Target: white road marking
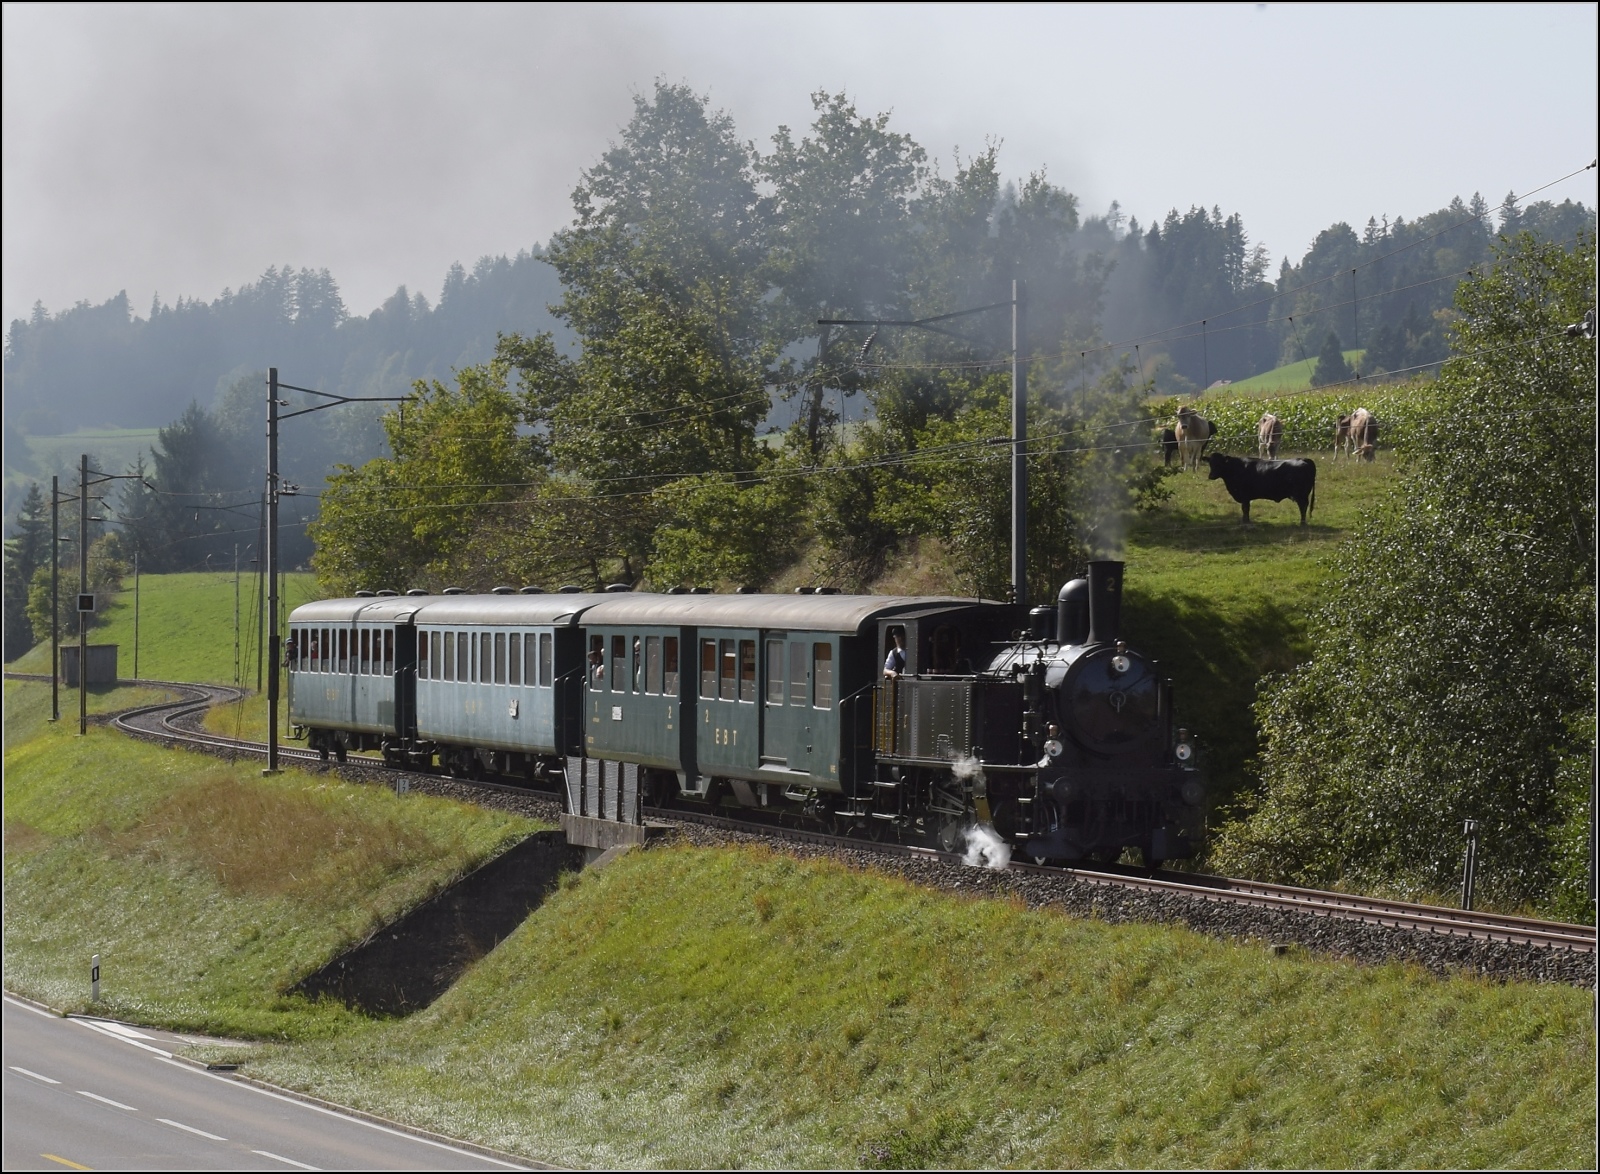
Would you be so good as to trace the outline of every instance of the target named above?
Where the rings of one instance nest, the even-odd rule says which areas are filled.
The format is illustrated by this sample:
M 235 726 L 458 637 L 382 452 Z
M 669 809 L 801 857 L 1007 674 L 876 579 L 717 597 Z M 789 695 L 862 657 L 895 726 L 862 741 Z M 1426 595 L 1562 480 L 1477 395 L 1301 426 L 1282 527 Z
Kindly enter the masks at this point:
M 119 1032 L 113 1032 L 106 1029 L 101 1023 L 69 1016 L 67 1021 L 95 1031 L 101 1034 L 118 1041 L 155 1054 L 162 1057 L 171 1058 L 172 1052 L 142 1043 Z
M 129 1111 L 137 1111 L 136 1108 L 85 1090 L 77 1090 L 79 1094 L 117 1108 Z
M 532 1168 L 494 1158 L 426 1137 L 385 1126 L 372 1121 L 353 1116 L 298 1098 L 278 1093 L 251 1083 L 210 1072 L 202 1071 L 180 1061 L 169 1057 L 163 1061 L 191 1073 L 227 1083 L 234 1087 L 248 1090 L 264 1096 L 407 1140 L 445 1150 L 452 1153 L 506 1169 L 527 1170 Z
M 129 1039 L 144 1040 L 150 1040 L 155 1038 L 125 1025 L 114 1021 L 96 1020 L 93 1025 L 103 1030 L 112 1032 Z
M 12 1070 L 48 1084 L 55 1085 L 59 1085 L 61 1082 L 19 1066 L 11 1066 Z
M 263 1150 L 253 1150 L 254 1153 L 301 1169 L 315 1171 L 321 1168 L 310 1165 Z
M 20 1008 L 48 1018 L 56 1019 L 60 1018 L 60 1016 L 9 996 L 5 996 L 4 1001 L 9 1004 L 16 1006 Z
M 226 1142 L 228 1139 L 170 1119 L 160 1118 L 160 1122 L 174 1127 L 215 1141 Z

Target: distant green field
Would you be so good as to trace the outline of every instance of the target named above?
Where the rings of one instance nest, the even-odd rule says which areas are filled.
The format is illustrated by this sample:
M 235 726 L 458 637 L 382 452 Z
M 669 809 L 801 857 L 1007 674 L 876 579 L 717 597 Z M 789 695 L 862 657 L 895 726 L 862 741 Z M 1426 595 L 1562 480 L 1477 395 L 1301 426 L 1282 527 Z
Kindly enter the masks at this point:
M 1246 396 L 1267 393 L 1279 393 L 1309 389 L 1316 364 L 1314 359 L 1306 359 L 1230 383 L 1225 388 L 1217 389 L 1217 393 L 1231 395 L 1236 393 Z M 1352 349 L 1343 351 L 1346 362 L 1357 368 L 1365 355 L 1365 349 Z
M 235 582 L 232 573 L 203 572 L 141 576 L 139 590 L 137 675 L 143 679 L 230 683 L 237 678 L 253 689 L 256 679 L 259 604 L 254 576 L 241 575 L 238 591 L 238 662 L 235 658 Z M 90 631 L 91 644 L 118 644 L 119 675 L 128 679 L 135 675 L 135 597 L 131 578 L 122 593 L 114 598 L 105 612 L 106 623 Z M 286 574 L 283 594 L 285 611 L 321 596 L 312 573 Z M 49 646 L 43 642 L 8 668 L 21 672 L 49 672 Z
M 159 430 L 154 428 L 129 429 L 87 428 L 66 435 L 21 437 L 21 451 L 8 447 L 5 456 L 4 479 L 4 515 L 9 520 L 13 518 L 30 483 L 37 483 L 48 498 L 50 476 L 56 475 L 61 478 L 63 492 L 70 492 L 77 482 L 80 454 L 89 454 L 92 468 L 109 473 L 122 474 L 142 453 L 149 462 L 149 450 L 157 442 Z M 16 434 L 7 433 L 10 439 L 17 439 Z

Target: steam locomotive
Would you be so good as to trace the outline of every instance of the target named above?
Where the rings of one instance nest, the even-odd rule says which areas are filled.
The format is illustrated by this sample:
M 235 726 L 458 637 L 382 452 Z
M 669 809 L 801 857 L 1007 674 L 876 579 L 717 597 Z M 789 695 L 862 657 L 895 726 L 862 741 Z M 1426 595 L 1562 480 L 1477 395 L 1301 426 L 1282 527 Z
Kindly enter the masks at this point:
M 1123 563 L 1100 560 L 1061 590 L 1056 604 L 1027 614 L 1008 604 L 962 598 L 846 595 L 823 589 L 791 595 L 542 591 L 368 593 L 303 605 L 290 616 L 287 652 L 289 717 L 296 734 L 324 756 L 379 749 L 391 764 L 566 783 L 567 808 L 621 818 L 644 803 L 751 807 L 840 833 L 958 848 L 974 826 L 990 826 L 1013 850 L 1039 861 L 1111 860 L 1133 847 L 1149 866 L 1193 854 L 1206 795 L 1189 733 L 1176 727 L 1169 681 L 1119 637 Z M 616 782 L 603 804 L 583 798 L 596 777 Z

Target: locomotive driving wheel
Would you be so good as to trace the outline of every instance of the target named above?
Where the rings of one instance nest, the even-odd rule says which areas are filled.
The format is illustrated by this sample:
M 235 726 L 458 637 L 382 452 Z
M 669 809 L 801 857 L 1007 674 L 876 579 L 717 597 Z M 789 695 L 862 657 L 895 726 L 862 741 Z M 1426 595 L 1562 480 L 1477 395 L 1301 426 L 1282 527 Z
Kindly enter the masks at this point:
M 961 853 L 966 849 L 965 821 L 950 818 L 940 828 L 935 837 L 937 848 L 947 853 Z

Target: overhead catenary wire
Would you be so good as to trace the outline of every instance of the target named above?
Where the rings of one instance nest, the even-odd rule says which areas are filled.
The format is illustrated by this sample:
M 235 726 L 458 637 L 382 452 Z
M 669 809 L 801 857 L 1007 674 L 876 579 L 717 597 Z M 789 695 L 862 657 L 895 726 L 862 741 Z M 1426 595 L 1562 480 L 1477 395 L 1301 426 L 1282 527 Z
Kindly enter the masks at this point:
M 941 445 L 929 450 L 907 450 L 856 462 L 798 467 L 764 473 L 721 471 L 658 475 L 642 474 L 595 480 L 589 484 L 641 479 L 726 479 L 742 487 L 807 477 L 928 464 L 973 464 L 1009 456 L 1009 440 L 1003 449 L 991 437 Z M 1149 425 L 1147 417 L 1059 430 L 1030 437 L 1023 452 L 1027 459 L 1044 459 L 1159 445 L 1154 438 L 1077 445 L 1067 448 L 1040 448 L 1045 442 L 1061 440 L 1082 434 Z M 409 512 L 419 510 L 467 510 L 529 506 L 528 498 L 501 498 L 487 500 L 440 502 L 414 502 L 396 506 L 364 506 L 367 514 Z M 657 487 L 640 490 L 567 495 L 546 505 L 575 505 L 647 499 L 657 492 Z M 1564 330 L 1551 333 L 1462 354 L 1452 358 L 1472 358 L 1564 337 Z M 550 480 L 515 484 L 489 483 L 456 484 L 453 488 L 480 489 L 531 488 L 548 484 Z M 408 486 L 352 487 L 352 494 L 357 497 L 404 488 L 411 491 L 442 488 L 423 484 Z M 1272 398 L 1320 394 L 1358 385 L 1355 379 Z M 1407 370 L 1421 370 L 1447 360 L 1438 360 Z

